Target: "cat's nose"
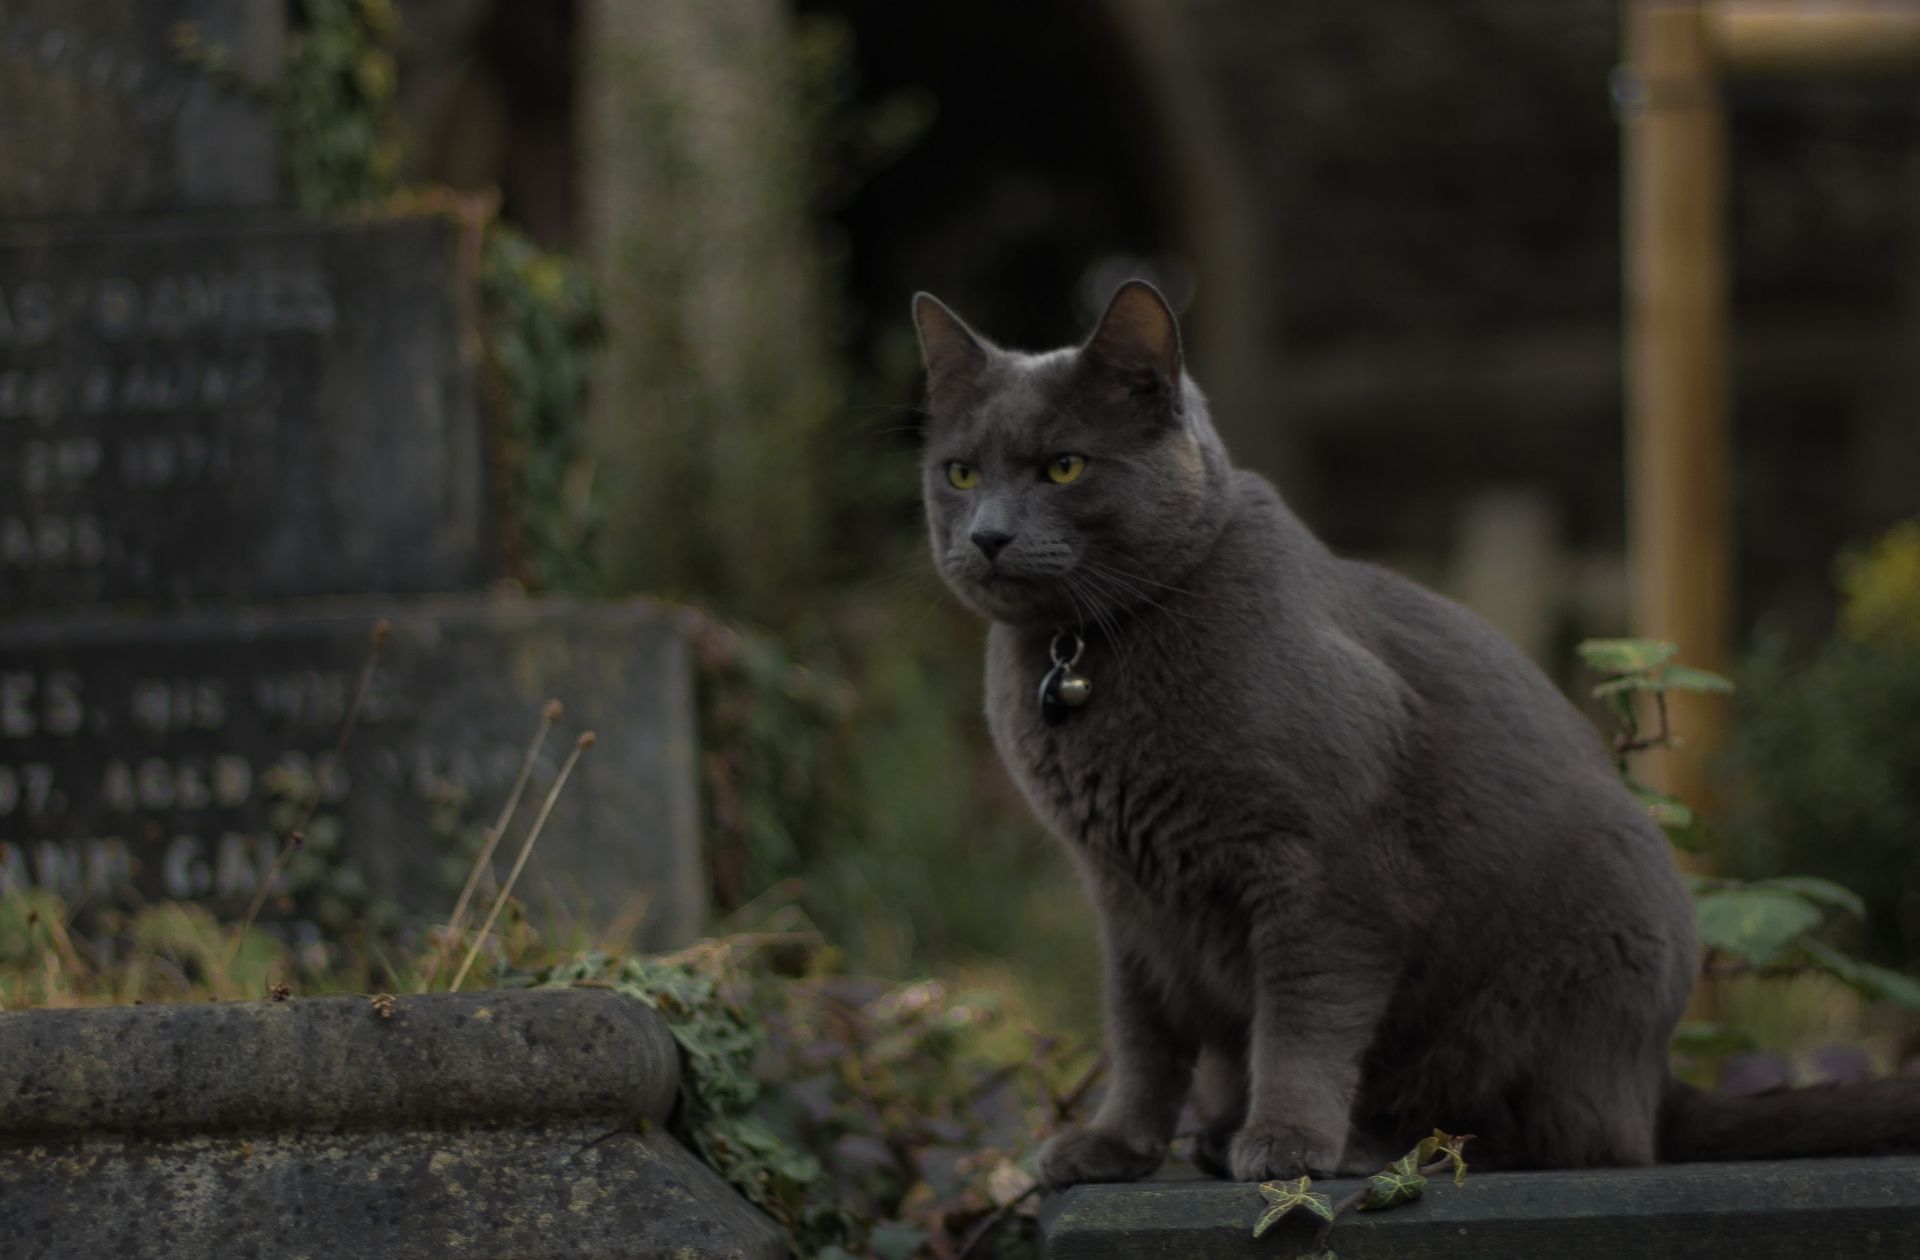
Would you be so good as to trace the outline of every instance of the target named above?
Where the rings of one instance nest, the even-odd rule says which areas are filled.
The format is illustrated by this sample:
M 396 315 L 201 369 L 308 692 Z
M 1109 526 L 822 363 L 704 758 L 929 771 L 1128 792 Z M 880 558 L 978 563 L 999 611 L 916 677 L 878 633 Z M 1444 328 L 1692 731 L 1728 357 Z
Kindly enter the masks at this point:
M 990 562 L 994 560 L 999 552 L 1012 540 L 1013 535 L 1006 531 L 994 528 L 976 528 L 969 535 L 970 540 Z

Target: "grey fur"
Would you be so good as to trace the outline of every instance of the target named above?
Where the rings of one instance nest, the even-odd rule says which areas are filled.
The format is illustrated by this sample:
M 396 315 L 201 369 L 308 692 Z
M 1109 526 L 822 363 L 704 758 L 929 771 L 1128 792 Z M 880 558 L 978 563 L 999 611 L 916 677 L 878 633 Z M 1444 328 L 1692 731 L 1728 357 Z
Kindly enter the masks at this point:
M 1386 570 L 1330 554 L 1258 475 L 1234 469 L 1182 364 L 1175 317 L 1151 286 L 1130 281 L 1084 346 L 1034 355 L 994 348 L 927 294 L 913 307 L 930 376 L 924 493 L 934 560 L 958 597 L 989 619 L 985 710 L 996 747 L 1036 813 L 1073 854 L 1100 915 L 1106 978 L 1111 1084 L 1092 1122 L 1054 1137 L 1041 1155 L 1051 1185 L 1139 1178 L 1160 1163 L 1190 1089 L 1202 1113 L 1201 1158 L 1243 1180 L 1373 1170 L 1435 1127 L 1476 1134 L 1475 1166 L 1572 1167 L 1653 1162 L 1673 1107 L 1666 1046 L 1698 969 L 1691 906 L 1662 835 L 1621 785 L 1596 731 L 1526 658 L 1471 612 Z M 1082 634 L 1093 700 L 1058 727 L 1043 725 L 1035 696 L 1056 627 Z M 1043 465 L 1060 452 L 1088 461 L 1072 485 L 1052 484 Z M 993 560 L 968 539 L 979 530 L 1011 536 Z M 957 459 L 980 474 L 972 490 L 950 486 L 947 466 Z

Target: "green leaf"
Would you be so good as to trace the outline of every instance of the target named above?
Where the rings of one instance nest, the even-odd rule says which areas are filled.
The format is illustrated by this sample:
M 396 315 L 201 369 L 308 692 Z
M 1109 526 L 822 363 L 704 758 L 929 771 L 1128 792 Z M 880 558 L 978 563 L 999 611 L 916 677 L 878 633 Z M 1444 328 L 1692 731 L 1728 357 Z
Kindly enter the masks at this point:
M 1462 1153 L 1465 1144 L 1472 1139 L 1472 1135 L 1454 1136 L 1436 1128 L 1430 1137 L 1422 1139 L 1414 1151 L 1393 1165 L 1393 1170 L 1399 1171 L 1404 1163 L 1414 1166 L 1406 1171 L 1413 1171 L 1419 1166 L 1425 1164 L 1437 1154 L 1444 1154 L 1454 1166 L 1454 1182 L 1456 1186 L 1464 1182 L 1467 1172 L 1467 1165 Z
M 1611 679 L 1594 687 L 1591 693 L 1595 698 L 1602 699 L 1633 692 L 1660 692 L 1668 689 L 1661 680 L 1660 675 L 1649 673 L 1633 673 Z
M 1702 895 L 1695 900 L 1696 925 L 1701 939 L 1706 945 L 1741 958 L 1757 968 L 1772 962 L 1823 920 L 1819 908 L 1801 896 L 1781 890 L 1751 887 L 1713 891 Z
M 1371 1178 L 1366 1198 L 1359 1204 L 1360 1210 L 1382 1210 L 1415 1201 L 1423 1195 L 1427 1180 L 1423 1175 L 1405 1173 L 1395 1170 L 1376 1174 Z
M 1888 1002 L 1911 1009 L 1920 1009 L 1920 982 L 1907 974 L 1858 960 L 1818 940 L 1808 940 L 1802 943 L 1810 962 L 1845 983 L 1870 1000 Z
M 1666 688 L 1697 694 L 1731 694 L 1734 689 L 1732 682 L 1723 676 L 1693 666 L 1670 664 L 1660 671 L 1658 677 Z
M 1296 1207 L 1301 1207 L 1328 1222 L 1333 1221 L 1334 1211 L 1330 1197 L 1310 1190 L 1311 1179 L 1304 1176 L 1293 1182 L 1282 1181 L 1262 1183 L 1259 1187 L 1260 1192 L 1270 1205 L 1263 1213 L 1253 1228 L 1253 1236 L 1259 1237 Z
M 1593 688 L 1592 695 L 1603 699 L 1623 693 L 1680 691 L 1698 694 L 1731 694 L 1734 685 L 1724 677 L 1696 667 L 1673 664 L 1640 672 L 1634 672 L 1610 679 Z
M 1598 673 L 1617 674 L 1651 670 L 1673 659 L 1679 651 L 1676 644 L 1660 640 L 1629 638 L 1613 639 L 1590 639 L 1579 644 L 1576 649 L 1584 663 Z
M 1711 830 L 1692 808 L 1676 797 L 1630 782 L 1630 789 L 1673 844 L 1687 852 L 1694 853 L 1704 852 L 1711 846 L 1712 838 Z
M 1784 876 L 1757 881 L 1752 887 L 1778 890 L 1794 894 L 1822 905 L 1842 910 L 1863 922 L 1867 916 L 1866 906 L 1860 896 L 1847 887 L 1831 881 L 1807 876 Z

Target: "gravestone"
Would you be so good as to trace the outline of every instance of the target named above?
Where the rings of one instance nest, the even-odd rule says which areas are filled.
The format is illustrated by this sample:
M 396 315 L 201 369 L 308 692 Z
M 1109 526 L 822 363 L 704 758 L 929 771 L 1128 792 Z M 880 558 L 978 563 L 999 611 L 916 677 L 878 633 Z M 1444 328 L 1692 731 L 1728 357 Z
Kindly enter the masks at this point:
M 0 0 L 0 128 L 0 218 L 196 209 L 262 208 L 274 202 L 278 178 L 271 105 L 250 89 L 272 83 L 277 74 L 285 33 L 285 5 L 267 0 Z M 225 56 L 234 83 L 223 84 L 184 58 L 185 47 L 195 44 Z
M 326 222 L 284 213 L 270 95 L 286 48 L 286 5 L 267 0 L 0 0 L 0 364 L 0 887 L 55 891 L 90 924 L 157 898 L 195 902 L 231 920 L 265 897 L 264 923 L 300 944 L 400 918 L 444 919 L 551 698 L 567 705 L 494 864 L 503 873 L 579 733 L 598 736 L 559 798 L 516 893 L 536 922 L 603 933 L 618 924 L 644 946 L 683 944 L 704 920 L 688 652 L 676 620 L 650 606 L 533 600 L 485 593 L 501 575 L 504 455 L 483 388 L 479 216 L 460 209 L 369 212 Z M 392 626 L 343 754 L 334 755 L 379 619 Z M 302 821 L 307 844 L 276 869 L 285 834 Z
M 307 834 L 324 847 L 324 877 L 274 882 L 288 897 L 272 916 L 296 943 L 333 938 L 386 904 L 422 915 L 447 914 L 472 861 L 456 839 L 475 841 L 506 800 L 550 697 L 564 700 L 562 722 L 549 736 L 502 850 L 511 857 L 581 731 L 597 736 L 564 788 L 516 895 L 539 923 L 571 922 L 597 930 L 630 917 L 643 944 L 664 947 L 698 934 L 704 908 L 694 791 L 690 673 L 685 638 L 673 617 L 645 603 L 594 604 L 454 598 L 366 602 L 315 613 L 193 615 L 136 623 L 105 617 L 0 627 L 0 885 L 51 889 L 82 915 L 164 899 L 202 903 L 221 916 L 239 918 L 270 874 L 291 814 L 318 798 Z M 370 653 L 370 626 L 392 618 L 343 755 L 335 752 Z
M 461 268 L 477 251 L 474 229 L 442 215 L 323 225 L 282 219 L 140 221 L 0 228 L 0 476 L 0 606 L 11 610 L 127 600 L 254 599 L 360 591 L 443 591 L 476 585 L 491 569 L 473 287 Z
M 679 1049 L 663 1018 L 638 999 L 596 987 L 368 998 L 354 997 L 0 1012 L 0 1233 L 0 1254 L 11 1260 L 206 1260 L 213 1257 L 378 1257 L 382 1260 L 776 1260 L 789 1254 L 787 1236 L 668 1131 L 682 1085 Z

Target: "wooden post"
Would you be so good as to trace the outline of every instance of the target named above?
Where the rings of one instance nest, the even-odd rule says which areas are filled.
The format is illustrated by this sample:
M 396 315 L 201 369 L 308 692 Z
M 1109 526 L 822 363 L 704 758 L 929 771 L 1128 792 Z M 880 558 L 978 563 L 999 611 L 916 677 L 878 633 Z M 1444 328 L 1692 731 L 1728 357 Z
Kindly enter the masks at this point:
M 1718 61 L 1728 75 L 1813 76 L 1866 75 L 1908 72 L 1920 65 L 1920 5 L 1908 0 L 1750 0 L 1721 0 L 1708 14 Z
M 1726 214 L 1727 131 L 1709 32 L 1700 4 L 1669 0 L 1632 0 L 1625 12 L 1629 78 L 1624 96 L 1625 363 L 1629 486 L 1629 535 L 1637 634 L 1678 642 L 1684 660 L 1713 670 L 1727 667 L 1732 627 L 1731 439 L 1728 412 Z M 1648 755 L 1647 779 L 1698 807 L 1711 807 L 1707 760 L 1723 726 L 1725 701 L 1676 695 L 1672 722 L 1685 747 Z

